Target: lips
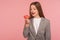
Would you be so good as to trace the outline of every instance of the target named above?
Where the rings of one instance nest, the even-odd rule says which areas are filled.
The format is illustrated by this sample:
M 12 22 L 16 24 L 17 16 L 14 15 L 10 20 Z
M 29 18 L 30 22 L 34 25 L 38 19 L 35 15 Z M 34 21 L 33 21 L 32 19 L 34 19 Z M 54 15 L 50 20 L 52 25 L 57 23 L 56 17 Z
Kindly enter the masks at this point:
M 33 16 L 35 13 L 32 13 Z

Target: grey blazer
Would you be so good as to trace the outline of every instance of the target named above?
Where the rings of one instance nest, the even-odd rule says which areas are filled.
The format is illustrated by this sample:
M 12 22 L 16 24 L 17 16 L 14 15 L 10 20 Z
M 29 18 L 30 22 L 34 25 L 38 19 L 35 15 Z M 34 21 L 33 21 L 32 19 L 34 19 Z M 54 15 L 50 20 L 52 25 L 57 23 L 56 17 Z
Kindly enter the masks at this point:
M 30 19 L 30 23 L 29 27 L 24 26 L 23 35 L 26 39 L 27 36 L 28 40 L 51 40 L 51 36 L 50 27 L 50 21 L 48 19 L 41 17 L 41 20 L 39 28 L 37 34 L 36 34 L 33 24 L 33 18 Z

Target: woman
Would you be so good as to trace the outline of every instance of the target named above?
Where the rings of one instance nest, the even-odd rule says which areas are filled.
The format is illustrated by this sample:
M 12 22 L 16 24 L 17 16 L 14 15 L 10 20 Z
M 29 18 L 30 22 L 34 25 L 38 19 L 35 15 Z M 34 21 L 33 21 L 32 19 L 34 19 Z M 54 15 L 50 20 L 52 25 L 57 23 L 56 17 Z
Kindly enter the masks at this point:
M 48 19 L 47 20 L 43 14 L 41 6 L 39 2 L 32 2 L 30 5 L 30 12 L 29 10 L 30 14 L 30 18 L 29 19 L 25 19 L 25 23 L 23 33 L 24 37 L 27 37 L 28 39 L 29 40 L 51 40 L 50 27 L 50 21 Z

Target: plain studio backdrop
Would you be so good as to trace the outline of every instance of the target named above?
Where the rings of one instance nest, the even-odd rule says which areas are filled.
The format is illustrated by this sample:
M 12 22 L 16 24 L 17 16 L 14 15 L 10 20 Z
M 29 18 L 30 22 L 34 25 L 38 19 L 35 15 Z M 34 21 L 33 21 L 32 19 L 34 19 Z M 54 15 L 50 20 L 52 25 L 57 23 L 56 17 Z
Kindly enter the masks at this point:
M 50 20 L 51 32 L 51 40 L 60 40 L 60 0 L 0 0 L 0 40 L 26 40 L 23 36 L 24 20 L 24 17 L 23 16 L 27 14 L 29 14 L 29 6 L 31 2 L 35 1 L 39 1 L 41 4 L 45 17 Z

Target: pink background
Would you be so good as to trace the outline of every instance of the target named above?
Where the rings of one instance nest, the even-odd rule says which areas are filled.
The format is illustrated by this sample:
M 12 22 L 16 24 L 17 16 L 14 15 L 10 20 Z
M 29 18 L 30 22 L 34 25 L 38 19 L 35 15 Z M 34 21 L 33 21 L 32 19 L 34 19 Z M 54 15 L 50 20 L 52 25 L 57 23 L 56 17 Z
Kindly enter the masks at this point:
M 46 17 L 46 18 L 50 20 L 51 26 L 51 39 L 54 40 L 60 40 L 60 30 L 59 32 L 60 28 L 60 22 L 59 24 L 60 20 L 59 18 L 60 16 L 60 0 L 0 0 L 0 40 L 26 40 L 23 36 L 24 20 L 23 16 L 27 14 L 29 14 L 29 4 L 34 1 L 39 1 L 41 4 L 44 14 Z

